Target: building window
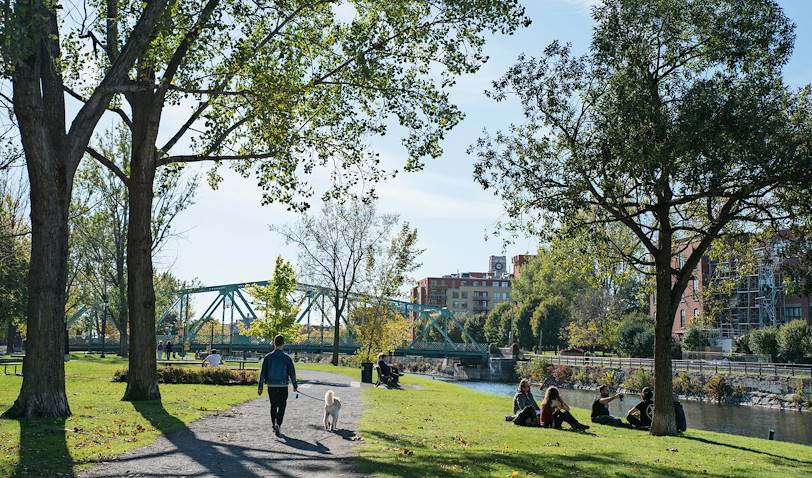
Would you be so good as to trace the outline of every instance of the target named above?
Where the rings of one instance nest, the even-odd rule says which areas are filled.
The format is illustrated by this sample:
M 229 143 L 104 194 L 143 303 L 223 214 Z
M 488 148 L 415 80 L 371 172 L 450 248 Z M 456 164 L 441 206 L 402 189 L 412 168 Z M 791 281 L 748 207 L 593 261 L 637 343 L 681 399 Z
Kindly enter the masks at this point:
M 686 316 L 685 311 L 684 309 L 680 309 L 680 328 L 683 329 L 685 328 L 685 322 Z
M 466 291 L 462 291 L 461 294 L 461 298 L 466 299 L 468 298 L 468 292 Z
M 784 307 L 783 313 L 784 317 L 784 321 L 788 321 L 796 319 L 800 319 L 803 318 L 802 309 L 800 305 L 793 305 Z
M 459 292 L 457 291 L 453 291 L 452 294 L 452 298 L 456 299 L 459 298 Z
M 684 267 L 685 263 L 685 258 L 683 254 L 679 254 L 678 257 L 678 266 L 680 269 Z
M 698 297 L 699 289 L 698 283 L 698 280 L 695 276 L 692 279 L 692 292 L 693 298 L 695 301 Z
M 505 288 L 509 287 L 509 282 L 502 282 L 502 287 L 506 287 Z
M 473 284 L 474 287 L 478 287 L 480 285 L 479 281 L 474 281 Z
M 693 318 L 695 319 L 699 317 L 699 310 L 698 308 L 694 308 L 693 311 Z

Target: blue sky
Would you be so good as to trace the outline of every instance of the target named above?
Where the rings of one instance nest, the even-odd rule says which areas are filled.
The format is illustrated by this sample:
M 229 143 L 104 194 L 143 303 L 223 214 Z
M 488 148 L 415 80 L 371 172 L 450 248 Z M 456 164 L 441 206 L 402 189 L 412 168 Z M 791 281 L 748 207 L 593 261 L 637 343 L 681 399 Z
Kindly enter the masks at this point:
M 522 120 L 516 103 L 493 103 L 482 92 L 509 67 L 520 53 L 538 54 L 545 45 L 555 39 L 573 43 L 575 51 L 583 51 L 588 45 L 592 28 L 589 10 L 590 0 L 524 0 L 533 25 L 511 36 L 491 38 L 486 49 L 491 60 L 474 76 L 462 78 L 452 91 L 452 98 L 466 115 L 465 119 L 448 137 L 444 144 L 445 154 L 437 160 L 429 161 L 423 171 L 398 177 L 379 186 L 380 199 L 378 207 L 381 212 L 396 213 L 418 229 L 421 247 L 426 249 L 417 276 L 438 275 L 459 271 L 487 271 L 488 255 L 503 254 L 509 256 L 535 250 L 538 244 L 533 238 L 520 238 L 504 250 L 501 238 L 484 239 L 503 214 L 501 203 L 472 180 L 474 158 L 466 155 L 466 150 L 484 128 L 493 131 Z M 261 206 L 259 192 L 253 180 L 245 180 L 228 173 L 218 191 L 213 191 L 205 184 L 201 185 L 194 204 L 177 219 L 175 229 L 181 236 L 170 240 L 159 258 L 158 269 L 170 269 L 182 279 L 197 279 L 207 285 L 265 279 L 271 275 L 274 261 L 277 254 L 295 261 L 296 251 L 284 245 L 279 236 L 269 230 L 269 225 L 291 223 L 297 217 L 278 206 Z M 785 72 L 786 80 L 794 86 L 812 82 L 812 0 L 781 0 L 785 13 L 797 24 L 795 53 Z M 397 135 L 371 140 L 371 145 L 388 164 L 402 164 L 405 158 Z

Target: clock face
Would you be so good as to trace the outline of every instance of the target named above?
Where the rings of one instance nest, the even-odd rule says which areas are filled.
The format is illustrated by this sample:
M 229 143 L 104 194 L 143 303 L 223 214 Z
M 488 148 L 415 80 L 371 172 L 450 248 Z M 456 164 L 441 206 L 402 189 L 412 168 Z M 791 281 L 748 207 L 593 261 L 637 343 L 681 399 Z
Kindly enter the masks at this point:
M 501 263 L 495 263 L 494 268 L 497 270 L 501 270 L 503 268 L 503 264 Z

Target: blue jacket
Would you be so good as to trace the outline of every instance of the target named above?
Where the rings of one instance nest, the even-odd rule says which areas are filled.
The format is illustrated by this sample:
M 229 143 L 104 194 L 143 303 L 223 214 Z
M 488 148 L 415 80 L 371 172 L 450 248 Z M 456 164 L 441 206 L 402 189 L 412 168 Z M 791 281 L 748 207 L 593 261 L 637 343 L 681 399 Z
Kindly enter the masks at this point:
M 298 389 L 298 384 L 296 378 L 295 368 L 292 359 L 281 350 L 277 349 L 264 357 L 261 371 L 258 378 L 258 388 L 261 390 L 266 382 L 269 387 L 288 387 L 288 378 L 294 387 Z

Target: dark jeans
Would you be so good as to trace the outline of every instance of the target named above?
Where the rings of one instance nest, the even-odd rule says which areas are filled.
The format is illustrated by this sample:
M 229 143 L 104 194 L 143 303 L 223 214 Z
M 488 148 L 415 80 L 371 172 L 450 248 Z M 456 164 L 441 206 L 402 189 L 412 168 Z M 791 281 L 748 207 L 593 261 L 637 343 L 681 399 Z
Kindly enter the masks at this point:
M 618 425 L 622 424 L 621 419 L 610 415 L 600 415 L 591 418 L 592 422 L 595 423 L 607 425 Z
M 515 416 L 513 420 L 514 424 L 522 426 L 538 426 L 539 422 L 538 417 L 536 413 L 535 408 L 531 406 L 528 406 L 523 409 L 517 414 Z
M 281 426 L 283 420 L 288 394 L 288 386 L 284 387 L 268 387 L 268 394 L 270 402 L 270 411 L 272 422 L 273 424 Z
M 627 420 L 630 425 L 635 428 L 637 428 L 646 429 L 650 427 L 650 423 L 643 423 L 638 416 L 629 414 L 627 417 Z
M 568 423 L 572 428 L 577 428 L 582 426 L 572 414 L 568 411 L 555 410 L 552 414 L 553 420 L 552 426 L 555 428 L 561 428 L 563 423 Z

